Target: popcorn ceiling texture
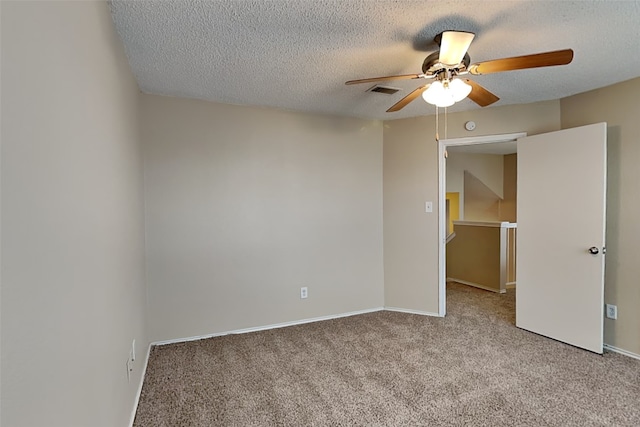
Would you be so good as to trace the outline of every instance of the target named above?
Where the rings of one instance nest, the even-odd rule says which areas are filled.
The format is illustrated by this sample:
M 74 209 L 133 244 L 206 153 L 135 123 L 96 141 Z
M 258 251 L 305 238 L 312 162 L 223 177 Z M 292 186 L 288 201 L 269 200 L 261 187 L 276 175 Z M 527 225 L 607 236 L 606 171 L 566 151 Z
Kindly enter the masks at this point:
M 146 93 L 203 99 L 221 103 L 275 107 L 284 109 L 378 119 L 393 119 L 433 114 L 433 107 L 418 99 L 399 112 L 387 114 L 385 110 L 421 84 L 423 80 L 395 81 L 386 84 L 402 90 L 392 96 L 366 92 L 372 84 L 344 86 L 346 80 L 395 74 L 420 73 L 423 59 L 438 47 L 433 42 L 434 35 L 449 29 L 472 31 L 477 35 L 469 51 L 472 62 L 567 48 L 575 50 L 574 62 L 567 66 L 509 72 L 472 78 L 502 98 L 496 105 L 524 103 L 560 98 L 640 76 L 640 57 L 638 53 L 640 1 L 413 1 L 313 0 L 115 1 L 110 2 L 114 22 L 141 90 Z M 455 111 L 479 108 L 468 99 L 449 109 Z

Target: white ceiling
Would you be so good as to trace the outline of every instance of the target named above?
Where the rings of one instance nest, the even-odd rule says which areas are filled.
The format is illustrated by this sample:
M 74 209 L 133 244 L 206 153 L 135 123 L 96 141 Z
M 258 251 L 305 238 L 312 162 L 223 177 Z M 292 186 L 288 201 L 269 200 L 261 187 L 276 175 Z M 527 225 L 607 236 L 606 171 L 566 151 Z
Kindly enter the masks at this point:
M 395 74 L 420 73 L 423 59 L 438 48 L 432 40 L 436 34 L 449 29 L 476 32 L 476 37 L 469 50 L 472 62 L 568 48 L 575 50 L 574 61 L 569 65 L 472 77 L 502 99 L 494 105 L 518 104 L 560 98 L 640 76 L 640 1 L 427 1 L 303 0 L 129 1 L 113 0 L 111 4 L 113 19 L 141 90 L 147 93 L 204 99 L 222 103 L 276 107 L 291 110 L 378 119 L 393 119 L 433 114 L 433 108 L 419 98 L 397 113 L 388 113 L 384 111 L 424 81 L 420 80 L 393 81 L 389 85 L 403 90 L 393 95 L 366 92 L 373 84 L 344 86 L 346 80 Z M 479 108 L 471 100 L 464 100 L 448 110 L 454 112 Z

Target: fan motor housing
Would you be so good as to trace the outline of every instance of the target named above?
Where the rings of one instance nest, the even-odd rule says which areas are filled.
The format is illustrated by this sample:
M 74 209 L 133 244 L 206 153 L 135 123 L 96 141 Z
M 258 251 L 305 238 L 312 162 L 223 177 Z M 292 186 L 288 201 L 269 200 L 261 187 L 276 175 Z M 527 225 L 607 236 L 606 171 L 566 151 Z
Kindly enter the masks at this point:
M 454 75 L 460 73 L 458 72 L 466 71 L 470 63 L 470 57 L 468 53 L 465 54 L 460 64 L 454 67 L 447 67 L 440 63 L 439 60 L 440 53 L 437 51 L 426 57 L 423 63 L 422 68 L 423 73 L 430 76 L 435 75 L 439 73 L 448 69 L 452 71 Z

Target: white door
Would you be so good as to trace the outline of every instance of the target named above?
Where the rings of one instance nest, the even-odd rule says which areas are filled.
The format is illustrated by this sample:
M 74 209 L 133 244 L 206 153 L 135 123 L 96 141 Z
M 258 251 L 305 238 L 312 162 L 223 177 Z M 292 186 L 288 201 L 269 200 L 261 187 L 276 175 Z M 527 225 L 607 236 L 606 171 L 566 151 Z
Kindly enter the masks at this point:
M 606 194 L 606 122 L 592 125 L 518 139 L 517 222 L 518 226 L 517 257 L 516 326 L 600 354 L 603 349 L 605 212 Z

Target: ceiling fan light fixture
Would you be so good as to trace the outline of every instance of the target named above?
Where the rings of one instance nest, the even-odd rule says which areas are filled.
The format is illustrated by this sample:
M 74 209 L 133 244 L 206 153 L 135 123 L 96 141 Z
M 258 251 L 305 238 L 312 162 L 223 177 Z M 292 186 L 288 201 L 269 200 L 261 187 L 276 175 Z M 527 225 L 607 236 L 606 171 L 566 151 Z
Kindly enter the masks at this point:
M 413 74 L 397 75 L 360 79 L 347 81 L 346 85 L 393 80 L 416 79 L 426 79 L 434 82 L 425 84 L 413 90 L 389 108 L 386 112 L 397 112 L 416 99 L 421 95 L 426 102 L 441 107 L 448 107 L 467 97 L 480 107 L 485 107 L 496 103 L 500 98 L 472 80 L 458 77 L 467 74 L 477 75 L 570 64 L 573 59 L 574 53 L 572 49 L 568 49 L 490 60 L 472 64 L 471 59 L 467 51 L 475 36 L 473 33 L 464 31 L 445 31 L 435 36 L 434 40 L 439 46 L 439 50 L 428 55 L 424 60 L 422 66 L 422 74 Z
M 434 81 L 422 95 L 423 98 L 426 102 L 439 107 L 448 107 L 462 100 L 468 96 L 472 89 L 467 83 L 459 79 L 454 79 L 450 81 Z

